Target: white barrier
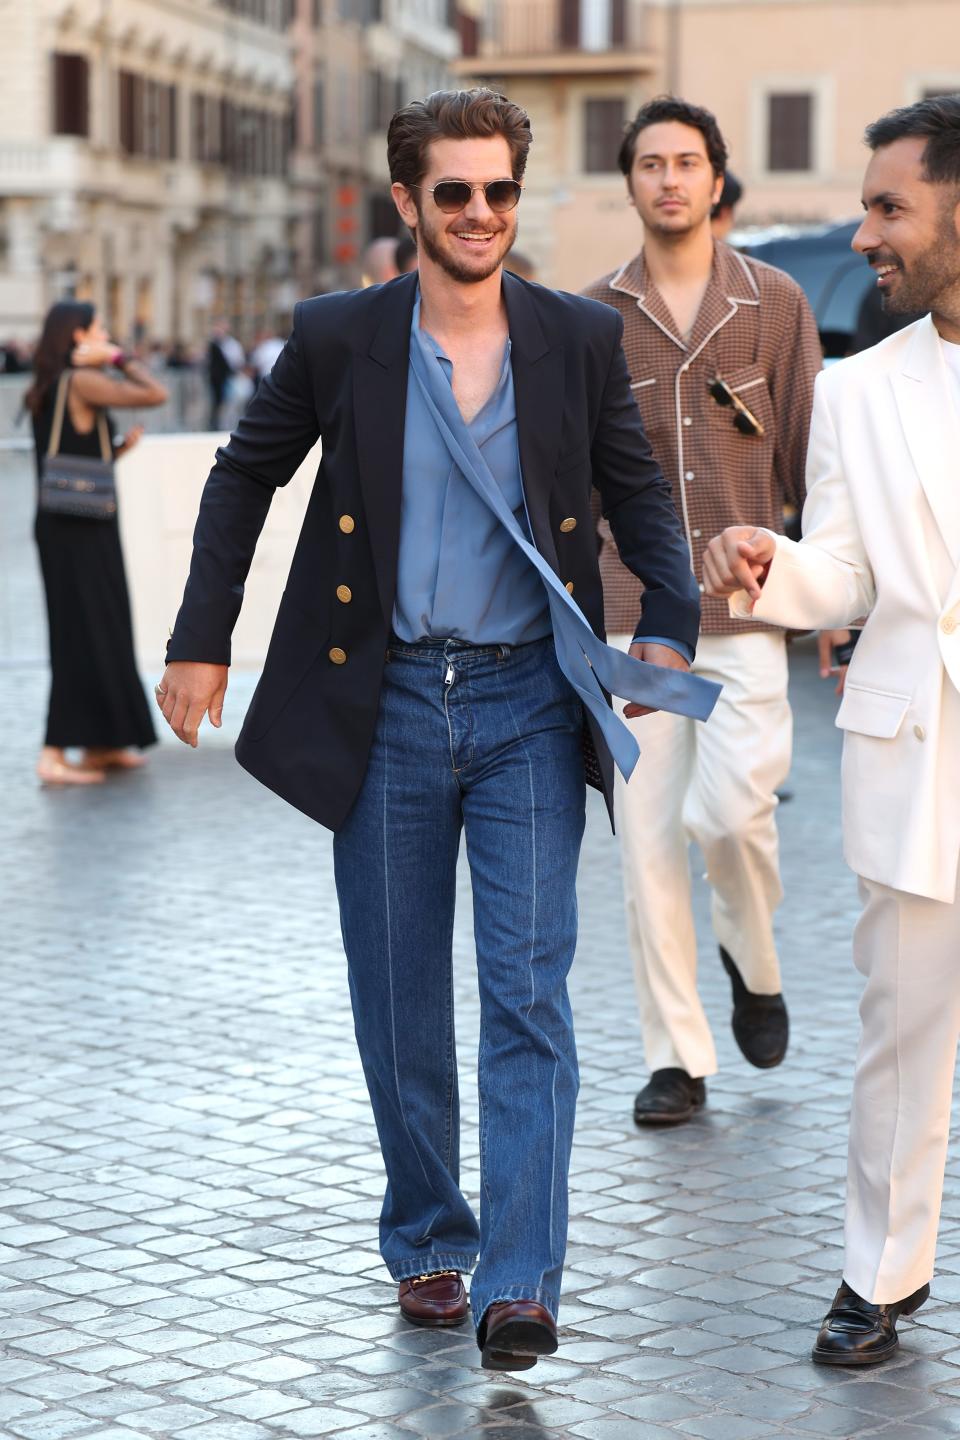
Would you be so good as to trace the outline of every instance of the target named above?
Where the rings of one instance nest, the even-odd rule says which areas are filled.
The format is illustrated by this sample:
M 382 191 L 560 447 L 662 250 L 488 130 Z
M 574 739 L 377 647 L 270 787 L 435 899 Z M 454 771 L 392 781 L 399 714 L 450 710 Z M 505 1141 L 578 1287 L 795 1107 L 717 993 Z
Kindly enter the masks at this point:
M 143 674 L 160 674 L 169 630 L 177 613 L 189 567 L 193 532 L 202 488 L 213 463 L 216 447 L 226 441 L 226 434 L 146 435 L 135 449 L 117 464 L 117 478 L 122 536 L 132 608 L 138 661 Z M 233 666 L 238 669 L 260 669 L 322 451 L 318 442 L 288 485 L 276 492 L 247 582 L 243 605 L 233 638 Z

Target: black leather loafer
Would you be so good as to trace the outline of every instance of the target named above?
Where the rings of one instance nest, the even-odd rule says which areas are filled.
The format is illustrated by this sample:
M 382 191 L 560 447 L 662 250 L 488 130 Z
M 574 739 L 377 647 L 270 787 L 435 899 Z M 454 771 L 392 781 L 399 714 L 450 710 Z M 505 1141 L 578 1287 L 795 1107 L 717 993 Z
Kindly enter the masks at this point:
M 647 1085 L 635 1096 L 634 1119 L 638 1125 L 662 1125 L 683 1123 L 705 1104 L 706 1090 L 703 1079 L 694 1079 L 683 1069 L 670 1067 L 654 1071 Z
M 857 1366 L 881 1363 L 897 1350 L 899 1343 L 896 1327 L 900 1317 L 912 1315 L 929 1298 L 930 1288 L 928 1283 L 904 1300 L 889 1304 L 874 1304 L 863 1299 L 843 1280 L 825 1317 L 812 1352 L 812 1358 L 816 1363 L 849 1366 Z
M 756 1068 L 774 1068 L 782 1062 L 787 1051 L 789 1035 L 789 1022 L 787 1010 L 781 994 L 769 996 L 755 994 L 747 989 L 734 962 L 727 951 L 720 945 L 719 950 L 722 962 L 731 982 L 733 998 L 732 1029 L 736 1041 L 745 1058 Z

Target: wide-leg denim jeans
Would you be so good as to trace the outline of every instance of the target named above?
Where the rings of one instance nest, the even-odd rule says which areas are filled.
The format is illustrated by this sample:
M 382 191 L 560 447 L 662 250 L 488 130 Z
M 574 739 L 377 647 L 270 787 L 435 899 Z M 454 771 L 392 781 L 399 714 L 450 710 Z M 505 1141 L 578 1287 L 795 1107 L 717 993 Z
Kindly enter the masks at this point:
M 381 1252 L 391 1275 L 398 1280 L 441 1269 L 476 1270 L 470 1291 L 475 1325 L 495 1300 L 534 1299 L 556 1316 L 567 1229 L 567 1183 L 578 1083 L 576 1051 L 566 982 L 576 943 L 576 877 L 585 806 L 580 704 L 556 663 L 552 637 L 517 647 L 472 647 L 456 640 L 390 644 L 377 727 L 365 781 L 351 814 L 334 839 L 335 872 L 357 1038 L 388 1178 L 380 1225 Z M 459 1187 L 459 1110 L 452 986 L 452 947 L 456 865 L 463 828 L 472 882 L 481 1017 L 479 1055 L 481 1197 L 479 1223 Z

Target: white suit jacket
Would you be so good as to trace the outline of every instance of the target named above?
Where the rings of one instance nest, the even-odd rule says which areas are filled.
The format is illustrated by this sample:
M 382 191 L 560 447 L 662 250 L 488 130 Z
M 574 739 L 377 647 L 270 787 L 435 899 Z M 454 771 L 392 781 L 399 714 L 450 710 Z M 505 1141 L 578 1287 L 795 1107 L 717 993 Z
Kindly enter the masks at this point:
M 939 338 L 930 317 L 926 317 L 874 347 L 823 372 L 817 379 L 807 461 L 808 496 L 803 515 L 803 540 L 798 544 L 781 536 L 760 597 L 753 608 L 744 590 L 730 598 L 731 613 L 797 629 L 844 627 L 865 619 L 836 722 L 845 733 L 843 764 L 844 854 L 851 868 L 863 877 L 891 887 L 949 903 L 955 899 L 960 847 L 960 430 Z

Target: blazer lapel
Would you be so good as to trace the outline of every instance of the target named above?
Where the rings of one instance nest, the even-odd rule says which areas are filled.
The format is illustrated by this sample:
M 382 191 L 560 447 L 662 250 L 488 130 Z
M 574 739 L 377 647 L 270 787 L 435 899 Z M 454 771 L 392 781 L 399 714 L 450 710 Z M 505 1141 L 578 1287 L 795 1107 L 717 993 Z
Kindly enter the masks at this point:
M 890 376 L 906 440 L 925 493 L 954 564 L 960 567 L 960 487 L 957 476 L 957 456 L 960 451 L 960 423 L 957 418 L 937 334 L 932 319 L 928 316 L 917 325 L 901 369 Z
M 371 322 L 358 340 L 353 369 L 354 425 L 359 474 L 380 600 L 384 615 L 390 621 L 395 599 L 401 508 L 404 432 L 409 358 L 409 335 L 417 284 L 415 273 L 385 285 L 371 305 Z
M 549 519 L 549 496 L 553 485 L 560 442 L 564 389 L 563 349 L 558 346 L 551 347 L 544 334 L 531 292 L 509 272 L 503 272 L 503 284 L 511 342 L 511 364 L 513 373 L 521 472 L 534 543 L 553 570 L 558 571 L 559 562 Z

